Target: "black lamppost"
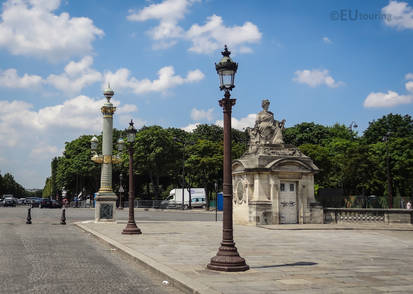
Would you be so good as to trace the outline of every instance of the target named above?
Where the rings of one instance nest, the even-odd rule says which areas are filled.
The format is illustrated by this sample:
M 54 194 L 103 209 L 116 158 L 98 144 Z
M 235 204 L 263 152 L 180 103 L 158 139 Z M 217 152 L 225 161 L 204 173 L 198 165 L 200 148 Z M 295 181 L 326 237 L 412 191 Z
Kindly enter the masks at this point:
M 134 216 L 134 192 L 133 169 L 133 146 L 137 130 L 134 128 L 132 119 L 127 130 L 126 129 L 127 136 L 127 140 L 129 144 L 129 198 L 128 203 L 129 201 L 129 217 L 127 225 L 121 234 L 142 234 L 141 230 L 137 227 Z
M 385 136 L 383 138 L 384 143 L 385 141 L 386 147 L 386 165 L 387 183 L 387 188 L 389 203 L 389 208 L 392 208 L 393 204 L 392 188 L 392 184 L 390 172 L 390 160 L 389 156 L 388 143 L 391 133 L 392 132 L 387 132 Z
M 218 206 L 217 202 L 218 192 L 218 183 L 216 182 L 214 183 L 215 193 L 215 221 L 217 221 L 217 213 L 218 209 L 217 204 Z
M 207 266 L 208 269 L 220 271 L 228 271 L 235 272 L 248 270 L 249 268 L 244 259 L 239 255 L 233 239 L 233 206 L 232 199 L 233 199 L 231 155 L 231 118 L 232 106 L 235 105 L 236 99 L 230 98 L 230 91 L 235 87 L 234 82 L 234 78 L 239 64 L 232 61 L 230 57 L 231 52 L 226 47 L 222 53 L 223 57 L 219 63 L 215 64 L 220 80 L 220 90 L 225 90 L 224 98 L 219 101 L 219 105 L 223 108 L 224 124 L 224 153 L 223 176 L 223 194 L 224 198 L 223 221 L 223 238 L 216 256 L 212 257 L 210 262 Z

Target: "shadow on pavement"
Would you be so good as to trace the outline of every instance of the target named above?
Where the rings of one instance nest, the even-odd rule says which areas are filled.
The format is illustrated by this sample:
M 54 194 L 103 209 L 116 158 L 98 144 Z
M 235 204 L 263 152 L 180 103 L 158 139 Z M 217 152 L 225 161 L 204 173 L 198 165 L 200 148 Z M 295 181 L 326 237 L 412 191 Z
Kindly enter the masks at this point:
M 272 265 L 256 266 L 257 267 L 252 266 L 250 267 L 255 269 L 264 268 L 274 268 L 278 267 L 295 266 L 309 266 L 316 265 L 319 263 L 311 262 L 295 262 L 297 263 L 284 264 L 276 265 Z

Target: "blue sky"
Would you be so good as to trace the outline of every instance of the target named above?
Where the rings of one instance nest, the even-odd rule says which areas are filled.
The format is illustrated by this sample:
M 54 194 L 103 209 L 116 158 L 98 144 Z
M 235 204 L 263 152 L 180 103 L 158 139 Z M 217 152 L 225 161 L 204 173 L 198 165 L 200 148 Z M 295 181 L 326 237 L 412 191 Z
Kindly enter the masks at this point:
M 42 188 L 50 170 L 50 159 L 63 153 L 64 143 L 84 134 L 100 134 L 102 119 L 99 109 L 103 102 L 102 90 L 108 81 L 115 92 L 113 99 L 118 107 L 113 125 L 121 130 L 132 117 L 138 126 L 158 124 L 164 127 L 176 127 L 190 130 L 198 123 L 221 124 L 222 113 L 217 101 L 221 98 L 214 63 L 219 61 L 224 44 L 228 44 L 232 57 L 239 65 L 233 97 L 238 99 L 233 111 L 233 127 L 241 129 L 253 124 L 263 98 L 271 99 L 270 109 L 278 120 L 285 118 L 287 127 L 306 121 L 330 126 L 337 122 L 348 125 L 353 121 L 357 122 L 360 135 L 372 120 L 391 112 L 413 115 L 413 1 L 235 1 L 201 0 L 109 1 L 10 0 L 1 2 L 0 32 L 0 173 L 10 172 L 27 188 Z

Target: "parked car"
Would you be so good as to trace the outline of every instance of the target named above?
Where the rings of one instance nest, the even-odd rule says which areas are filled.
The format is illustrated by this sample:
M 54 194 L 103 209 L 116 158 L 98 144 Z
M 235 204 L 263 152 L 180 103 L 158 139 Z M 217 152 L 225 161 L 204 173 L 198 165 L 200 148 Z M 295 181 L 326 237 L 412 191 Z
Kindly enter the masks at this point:
M 17 200 L 17 204 L 20 205 L 24 205 L 26 201 L 26 199 L 24 198 L 18 198 Z
M 39 208 L 52 208 L 52 201 L 50 199 L 46 198 L 42 198 L 39 204 Z
M 39 207 L 40 203 L 42 199 L 43 198 L 30 197 L 26 199 L 28 200 L 26 201 L 28 205 L 31 205 L 33 207 Z
M 4 199 L 4 204 L 5 208 L 6 206 L 15 207 L 17 203 L 17 202 L 14 198 L 8 197 Z
M 60 201 L 56 200 L 51 200 L 52 209 L 53 208 L 62 208 L 62 203 Z

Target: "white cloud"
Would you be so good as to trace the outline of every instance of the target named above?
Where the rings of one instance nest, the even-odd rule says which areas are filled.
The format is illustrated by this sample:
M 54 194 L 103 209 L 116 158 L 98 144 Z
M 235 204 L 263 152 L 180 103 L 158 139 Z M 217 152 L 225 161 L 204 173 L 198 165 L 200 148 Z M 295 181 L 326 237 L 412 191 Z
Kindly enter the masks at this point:
M 413 81 L 408 81 L 405 85 L 406 90 L 413 93 Z
M 209 110 L 199 110 L 195 108 L 193 108 L 191 112 L 191 116 L 192 120 L 197 121 L 206 120 L 211 121 L 213 118 L 213 108 L 207 109 Z
M 182 19 L 187 12 L 189 7 L 195 1 L 185 0 L 166 0 L 158 4 L 152 4 L 137 12 L 131 11 L 127 18 L 129 21 L 144 21 L 152 19 L 155 19 L 160 21 L 159 25 L 153 28 L 148 32 L 154 40 L 158 40 L 174 38 L 178 38 L 182 36 L 184 30 L 177 24 L 178 20 Z M 161 44 L 168 44 L 168 47 L 173 46 L 174 42 L 161 42 Z
M 251 49 L 243 44 L 250 43 L 256 43 L 260 41 L 262 35 L 259 31 L 257 26 L 250 22 L 246 22 L 241 26 L 228 27 L 224 25 L 221 16 L 213 15 L 207 18 L 207 22 L 201 26 L 197 24 L 192 25 L 186 34 L 187 38 L 192 41 L 192 47 L 188 50 L 198 53 L 210 53 L 221 48 L 226 44 L 232 48 L 241 46 L 243 52 L 248 51 L 249 53 Z
M 408 80 L 413 80 L 413 73 L 409 73 L 405 75 L 405 79 Z
M 116 112 L 119 114 L 129 113 L 133 112 L 137 112 L 138 110 L 137 106 L 132 104 L 126 104 L 120 107 L 118 107 Z
M 382 8 L 381 12 L 387 16 L 384 19 L 384 23 L 388 26 L 393 27 L 400 30 L 405 29 L 413 29 L 413 8 L 406 2 L 391 1 L 388 5 Z
M 401 104 L 408 104 L 413 102 L 413 95 L 400 95 L 397 93 L 393 91 L 388 91 L 387 93 L 383 93 L 379 92 L 375 93 L 370 93 L 367 97 L 364 102 L 364 107 L 368 108 L 377 107 L 392 107 Z
M 242 130 L 243 130 L 248 127 L 253 127 L 255 124 L 256 118 L 256 114 L 248 114 L 248 116 L 240 119 L 238 119 L 234 117 L 231 118 L 231 127 L 235 129 Z M 215 124 L 219 126 L 223 127 L 223 120 L 217 120 Z
M 187 132 L 191 132 L 195 130 L 200 123 L 196 123 L 194 124 L 190 124 L 182 128 L 181 129 Z
M 70 58 L 72 56 L 81 56 L 92 51 L 92 43 L 96 37 L 100 37 L 104 35 L 103 31 L 94 26 L 93 21 L 86 17 L 71 17 L 68 13 L 64 12 L 59 15 L 53 13 L 60 5 L 60 0 L 9 0 L 3 4 L 3 13 L 1 14 L 0 31 L 0 46 L 9 50 L 12 54 L 17 55 L 31 56 L 48 59 L 53 62 Z
M 42 82 L 42 78 L 40 77 L 41 76 L 24 74 L 22 77 L 18 76 L 16 69 L 11 68 L 3 71 L 0 70 L 0 87 L 17 88 L 29 88 L 36 87 L 40 86 Z
M 57 156 L 59 151 L 57 147 L 55 146 L 48 145 L 44 143 L 40 143 L 39 145 L 32 149 L 29 156 L 34 159 L 42 159 L 40 160 L 48 159 L 54 156 Z
M 328 44 L 332 44 L 332 41 L 327 37 L 325 36 L 321 39 L 325 42 L 324 43 Z
M 85 87 L 94 83 L 102 80 L 102 73 L 90 68 L 93 63 L 93 57 L 87 55 L 78 62 L 72 61 L 66 65 L 62 74 L 58 75 L 50 74 L 47 79 L 47 82 L 63 92 L 71 95 L 79 92 Z
M 222 48 L 225 44 L 229 45 L 231 49 L 241 53 L 251 53 L 252 49 L 244 44 L 256 43 L 260 41 L 262 35 L 257 26 L 252 23 L 247 21 L 241 26 L 225 26 L 221 17 L 214 14 L 207 18 L 205 25 L 193 24 L 186 32 L 182 27 L 178 25 L 179 20 L 183 19 L 189 8 L 196 1 L 186 0 L 165 0 L 158 4 L 152 4 L 137 12 L 131 11 L 127 18 L 129 21 L 146 21 L 152 19 L 159 20 L 159 24 L 153 28 L 148 32 L 152 39 L 156 41 L 152 48 L 157 49 L 166 49 L 176 44 L 178 39 L 192 42 L 192 46 L 188 50 L 198 53 L 209 53 Z
M 331 88 L 335 88 L 340 86 L 344 84 L 342 81 L 336 82 L 332 76 L 330 76 L 328 70 L 324 69 L 325 70 L 319 70 L 315 69 L 317 70 L 299 70 L 295 72 L 295 77 L 292 79 L 296 82 L 309 85 L 311 87 L 316 87 L 321 85 L 325 85 Z
M 60 104 L 52 105 L 35 110 L 32 104 L 21 101 L 10 101 L 0 100 L 0 156 L 6 155 L 6 161 L 2 162 L 1 168 L 2 172 L 10 171 L 15 176 L 16 180 L 27 187 L 37 187 L 41 188 L 46 177 L 50 175 L 50 164 L 52 157 L 59 155 L 64 148 L 64 142 L 72 140 L 84 134 L 99 134 L 102 129 L 102 116 L 100 109 L 106 99 L 97 100 L 84 96 L 77 96 Z M 132 105 L 119 105 L 119 100 L 112 103 L 118 107 L 114 117 L 114 124 L 126 128 L 131 117 L 138 109 Z M 27 171 L 37 171 L 30 176 Z M 122 125 L 121 118 L 126 120 Z M 134 119 L 140 125 L 139 119 Z
M 134 77 L 130 77 L 130 72 L 127 68 L 122 68 L 113 73 L 109 71 L 110 72 L 105 73 L 105 80 L 104 87 L 109 82 L 117 88 L 115 89 L 124 89 L 129 90 L 136 94 L 140 94 L 150 92 L 161 92 L 165 93 L 169 89 L 181 84 L 197 82 L 204 78 L 204 74 L 198 69 L 189 72 L 185 78 L 175 74 L 173 66 L 167 66 L 162 68 L 158 71 L 158 79 L 152 81 L 148 79 L 139 80 Z
M 373 92 L 368 95 L 364 102 L 364 107 L 368 108 L 377 107 L 391 107 L 396 106 L 402 104 L 408 104 L 413 103 L 413 81 L 408 81 L 405 85 L 406 90 L 409 92 L 407 95 L 401 95 L 398 93 L 390 90 L 386 93 L 378 92 Z M 410 73 L 406 75 L 406 79 L 413 79 L 413 75 L 412 77 Z

